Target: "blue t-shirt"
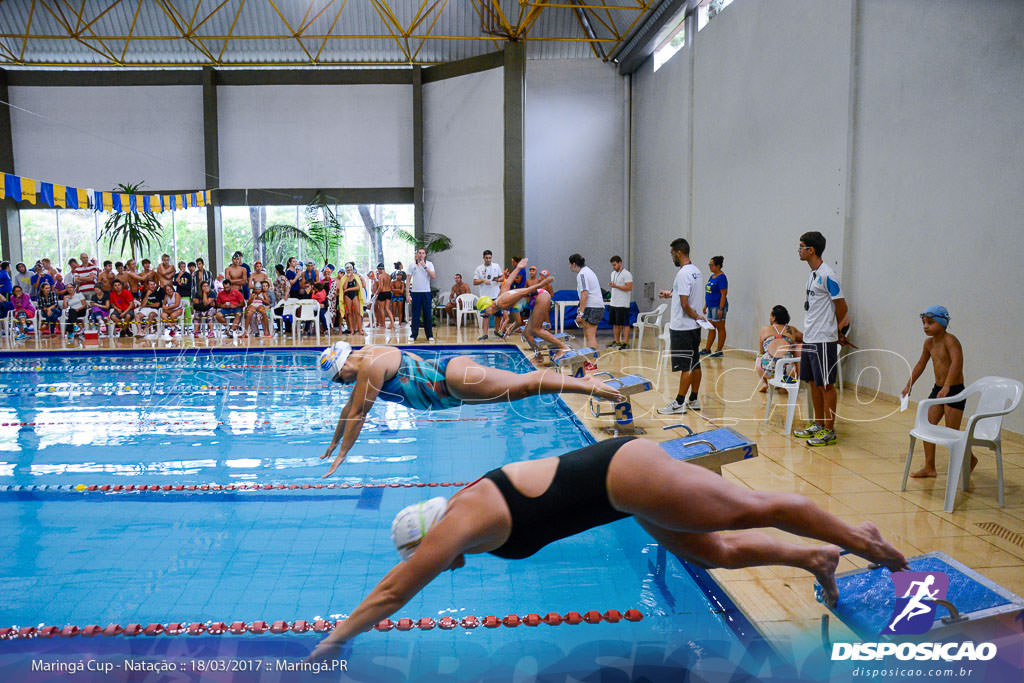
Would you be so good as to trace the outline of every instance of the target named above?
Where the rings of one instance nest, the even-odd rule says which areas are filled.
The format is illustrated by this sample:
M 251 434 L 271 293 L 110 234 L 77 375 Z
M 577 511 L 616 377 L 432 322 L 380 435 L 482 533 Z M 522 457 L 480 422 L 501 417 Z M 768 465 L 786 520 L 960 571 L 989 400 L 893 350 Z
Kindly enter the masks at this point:
M 709 308 L 716 308 L 720 306 L 721 298 L 721 292 L 728 289 L 728 282 L 724 272 L 717 275 L 712 275 L 709 279 L 705 287 L 705 305 Z
M 300 287 L 300 283 L 298 279 L 292 284 L 290 286 L 290 294 L 298 294 Z M 288 269 L 285 273 L 286 278 L 290 281 L 296 278 L 296 273 L 294 270 Z
M 53 278 L 49 273 L 43 272 L 42 274 L 31 276 L 31 285 L 33 289 L 33 294 L 37 294 L 44 284 L 48 282 L 51 286 L 55 286 L 55 282 Z
M 0 294 L 7 295 L 11 293 L 13 283 L 9 271 L 5 270 L 0 270 Z

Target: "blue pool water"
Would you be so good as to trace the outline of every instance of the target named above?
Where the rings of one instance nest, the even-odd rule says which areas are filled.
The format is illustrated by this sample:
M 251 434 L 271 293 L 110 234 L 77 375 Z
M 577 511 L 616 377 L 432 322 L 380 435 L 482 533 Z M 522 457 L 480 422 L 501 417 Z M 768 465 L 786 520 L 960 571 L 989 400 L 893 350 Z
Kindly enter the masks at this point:
M 326 467 L 320 459 L 350 389 L 325 383 L 316 370 L 317 353 L 306 349 L 244 353 L 178 353 L 6 356 L 0 389 L 0 527 L 0 627 L 54 625 L 333 619 L 347 613 L 398 560 L 390 540 L 390 521 L 400 508 L 430 495 L 451 495 L 457 488 L 426 488 L 415 484 L 466 482 L 504 463 L 559 454 L 592 442 L 592 438 L 556 396 L 436 412 L 419 412 L 378 401 L 358 442 L 331 481 L 348 488 L 257 491 L 78 492 L 67 486 L 317 484 Z M 471 557 L 465 568 L 441 576 L 393 617 L 494 616 L 640 609 L 642 622 L 369 633 L 347 645 L 346 654 L 354 680 L 471 680 L 551 673 L 556 680 L 610 666 L 630 677 L 688 669 L 771 678 L 772 663 L 749 624 L 704 573 L 667 556 L 632 520 L 624 520 L 548 546 L 529 560 L 510 562 L 487 555 Z M 16 670 L 30 653 L 117 655 L 302 657 L 322 636 L 311 634 L 11 640 L 0 642 L 0 675 Z M 533 367 L 514 346 L 462 349 L 482 364 L 525 373 Z

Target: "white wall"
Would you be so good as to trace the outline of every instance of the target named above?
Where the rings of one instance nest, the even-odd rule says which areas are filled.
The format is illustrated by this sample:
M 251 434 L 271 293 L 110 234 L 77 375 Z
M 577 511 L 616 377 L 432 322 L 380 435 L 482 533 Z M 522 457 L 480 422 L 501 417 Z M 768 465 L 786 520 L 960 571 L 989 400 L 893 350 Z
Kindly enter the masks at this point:
M 818 229 L 829 242 L 823 257 L 843 275 L 842 265 L 851 28 L 850 0 L 810 3 L 800 0 L 754 1 L 731 6 L 699 33 L 695 44 L 693 156 L 693 213 L 691 258 L 707 278 L 710 256 L 725 256 L 724 270 L 729 278 L 729 346 L 752 349 L 773 305 L 785 304 L 801 330 L 804 286 L 810 270 L 796 258 L 800 233 Z
M 497 263 L 503 263 L 504 254 L 503 145 L 503 68 L 486 71 L 424 84 L 423 89 L 424 148 L 424 222 L 426 231 L 443 233 L 452 238 L 455 248 L 432 258 L 438 272 L 437 286 L 445 293 L 451 289 L 455 272 L 460 272 L 471 285 L 473 269 L 482 262 L 482 250 L 491 249 Z
M 634 277 L 634 299 L 643 311 L 651 310 L 657 302 L 651 298 L 643 298 L 643 282 L 654 282 L 662 288 L 669 286 L 676 271 L 669 255 L 669 242 L 678 237 L 690 238 L 689 210 L 690 205 L 688 176 L 690 159 L 689 125 L 691 112 L 690 97 L 690 54 L 683 52 L 654 72 L 652 61 L 648 60 L 632 77 L 631 186 L 630 214 L 631 218 L 632 270 Z
M 412 118 L 412 89 L 404 85 L 277 85 L 273 86 L 218 86 L 218 115 L 220 162 L 220 188 L 407 187 L 413 185 Z
M 205 188 L 202 128 L 202 88 L 197 86 L 64 87 L 11 86 L 9 90 L 16 173 L 43 181 L 102 190 L 112 189 L 119 183 L 145 182 L 144 188 L 155 190 Z
M 991 373 L 1023 378 L 1019 348 L 1020 319 L 1024 319 L 1021 222 L 1024 205 L 1024 51 L 1019 27 L 1024 24 L 1024 4 L 1008 0 L 966 4 L 945 0 L 853 0 L 818 4 L 789 0 L 747 0 L 729 7 L 655 75 L 646 67 L 633 80 L 632 183 L 633 240 L 638 280 L 669 275 L 658 256 L 672 230 L 692 239 L 695 261 L 706 274 L 708 257 L 722 253 L 730 280 L 729 345 L 750 348 L 771 304 L 786 304 L 799 327 L 806 270 L 794 251 L 801 232 L 817 228 L 829 238 L 825 258 L 839 270 L 854 322 L 853 340 L 869 353 L 851 355 L 844 366 L 847 380 L 873 386 L 879 375 L 860 371 L 871 365 L 881 369 L 880 390 L 895 395 L 906 381 L 908 369 L 901 356 L 914 363 L 924 341 L 916 314 L 930 303 L 942 303 L 953 311 L 953 329 L 964 341 L 967 381 Z M 1008 418 L 1008 428 L 1024 433 L 1024 410 Z M 686 187 L 693 182 L 692 222 L 687 223 Z M 923 398 L 931 384 L 931 375 L 923 377 L 914 397 Z M 692 141 L 685 136 L 686 109 L 693 118 Z M 692 102 L 686 61 L 693 55 Z M 688 177 L 687 151 L 693 154 L 693 175 Z M 673 155 L 678 155 L 677 178 L 671 178 Z M 677 122 L 671 116 L 672 108 L 682 108 Z
M 605 289 L 611 272 L 609 259 L 614 253 L 626 257 L 625 222 L 625 86 L 613 66 L 592 60 L 527 60 L 525 101 L 524 182 L 525 206 L 524 216 L 526 254 L 536 265 L 553 273 L 556 289 L 575 289 L 575 277 L 568 265 L 568 256 L 578 251 L 597 273 Z
M 847 283 L 855 316 L 856 338 L 861 346 L 892 349 L 915 363 L 924 339 L 917 314 L 930 304 L 944 304 L 952 314 L 950 330 L 959 336 L 965 350 L 965 373 L 968 381 L 991 373 L 1024 380 L 1020 336 L 1024 314 L 1024 284 L 1022 224 L 1024 213 L 1024 67 L 1024 3 L 1007 0 L 965 4 L 951 1 L 907 0 L 900 2 L 862 1 L 858 103 L 855 128 L 856 158 L 850 263 L 855 274 Z M 870 361 L 883 367 L 884 391 L 898 392 L 908 371 L 897 358 L 875 354 L 850 369 L 854 373 Z M 934 380 L 930 368 L 915 387 L 914 399 L 925 398 Z M 1024 409 L 1009 417 L 1008 428 L 1024 433 Z

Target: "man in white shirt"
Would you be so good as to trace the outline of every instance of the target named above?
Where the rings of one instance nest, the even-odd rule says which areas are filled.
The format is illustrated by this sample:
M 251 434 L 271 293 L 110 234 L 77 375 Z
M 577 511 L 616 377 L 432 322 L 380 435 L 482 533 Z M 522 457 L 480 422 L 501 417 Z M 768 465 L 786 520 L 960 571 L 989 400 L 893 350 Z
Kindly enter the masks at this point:
M 700 410 L 698 392 L 702 376 L 699 352 L 701 333 L 699 321 L 706 320 L 698 311 L 703 307 L 703 283 L 701 271 L 690 261 L 690 246 L 684 238 L 678 238 L 669 245 L 674 265 L 679 267 L 671 290 L 660 290 L 659 297 L 671 299 L 669 325 L 672 371 L 680 373 L 678 392 L 674 400 L 657 411 L 660 415 L 685 414 L 687 409 Z
M 809 382 L 814 410 L 814 420 L 807 428 L 794 432 L 794 436 L 807 439 L 808 446 L 824 446 L 836 443 L 834 425 L 837 396 L 835 385 L 838 357 L 838 344 L 846 338 L 840 332 L 848 323 L 848 306 L 842 293 L 837 273 L 821 258 L 827 239 L 819 232 L 813 231 L 801 234 L 798 252 L 799 258 L 807 263 L 811 272 L 805 287 L 805 319 L 800 369 L 800 380 Z
M 615 348 L 624 349 L 628 348 L 630 332 L 630 315 L 631 293 L 633 289 L 633 279 L 631 273 L 623 267 L 621 256 L 615 255 L 610 260 L 612 271 L 609 287 L 611 291 L 610 310 L 610 321 L 613 327 L 613 341 L 608 344 L 608 348 Z
M 569 258 L 570 269 L 576 274 L 576 281 L 579 300 L 576 319 L 576 324 L 584 330 L 585 346 L 597 350 L 596 333 L 597 327 L 604 317 L 604 301 L 598 278 L 592 269 L 586 266 L 584 256 L 574 252 Z M 597 366 L 588 362 L 583 368 L 587 371 L 595 370 Z
M 432 331 L 431 281 L 435 278 L 436 274 L 433 264 L 426 259 L 426 250 L 421 248 L 416 251 L 414 264 L 410 267 L 409 276 L 409 289 L 412 302 L 411 327 L 411 340 L 416 342 L 420 325 L 421 317 L 428 342 L 434 342 Z
M 499 296 L 501 284 L 504 279 L 503 270 L 496 264 L 492 262 L 493 257 L 491 250 L 486 250 L 482 253 L 484 263 L 475 269 L 473 283 L 477 288 L 477 297 L 487 297 L 493 300 Z M 491 322 L 491 316 L 487 316 L 484 322 L 484 333 L 478 340 L 487 340 Z

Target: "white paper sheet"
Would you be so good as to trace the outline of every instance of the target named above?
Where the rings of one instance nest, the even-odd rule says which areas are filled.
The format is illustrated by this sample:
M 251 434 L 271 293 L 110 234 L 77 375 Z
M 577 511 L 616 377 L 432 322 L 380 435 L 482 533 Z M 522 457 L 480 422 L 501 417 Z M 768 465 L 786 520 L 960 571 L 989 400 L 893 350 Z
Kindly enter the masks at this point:
M 907 410 L 909 403 L 909 394 L 901 396 L 900 402 L 900 412 L 903 412 Z

